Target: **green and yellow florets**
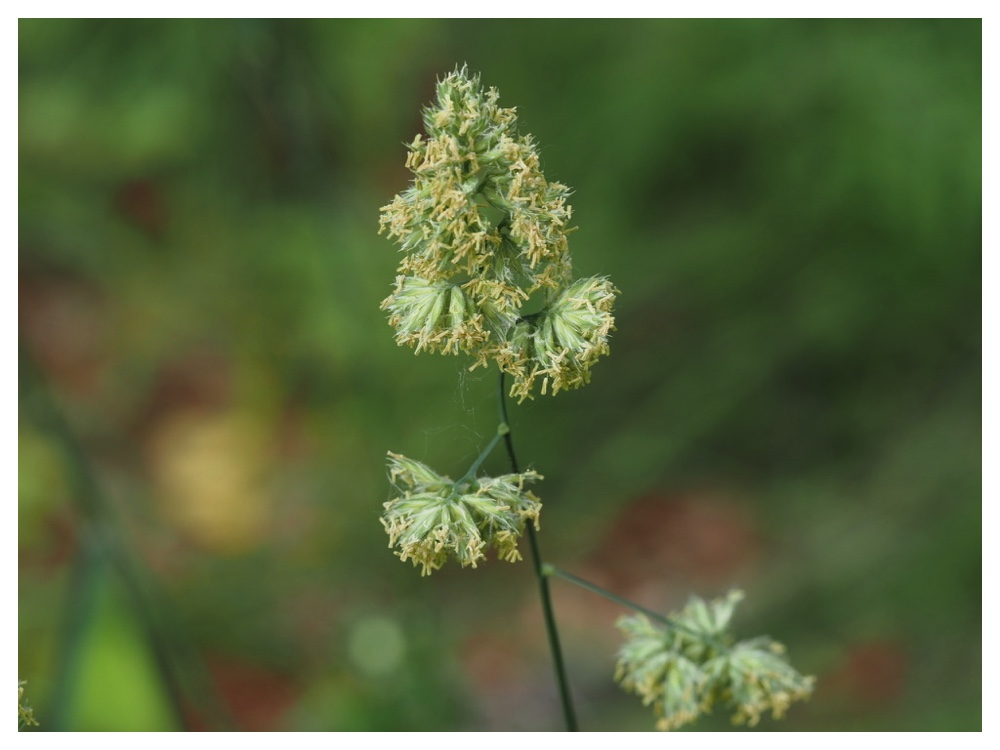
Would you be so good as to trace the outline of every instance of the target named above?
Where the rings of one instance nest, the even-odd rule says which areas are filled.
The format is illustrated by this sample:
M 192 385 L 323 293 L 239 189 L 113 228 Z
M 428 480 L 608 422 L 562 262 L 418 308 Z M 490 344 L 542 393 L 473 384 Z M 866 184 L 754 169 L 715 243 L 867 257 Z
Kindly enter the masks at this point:
M 716 701 L 724 701 L 734 707 L 733 723 L 754 726 L 768 710 L 774 718 L 781 718 L 793 701 L 808 699 L 812 692 L 815 678 L 801 675 L 784 658 L 784 646 L 765 637 L 734 643 L 727 630 L 735 606 L 744 597 L 740 591 L 731 591 L 725 598 L 708 603 L 695 596 L 681 612 L 670 617 L 670 625 L 652 623 L 645 615 L 623 616 L 616 625 L 627 638 L 620 650 L 615 677 L 626 690 L 642 698 L 644 705 L 652 705 L 658 718 L 657 729 L 664 730 L 675 729 L 709 712 Z
M 515 379 L 511 391 L 522 399 L 531 396 L 535 381 L 541 379 L 543 393 L 550 383 L 553 393 L 587 383 L 592 362 L 608 351 L 607 338 L 615 323 L 611 311 L 617 289 L 604 277 L 573 282 L 568 240 L 570 225 L 569 187 L 544 179 L 533 139 L 517 134 L 515 109 L 499 107 L 497 89 L 483 90 L 479 78 L 461 67 L 438 82 L 436 103 L 423 111 L 427 138 L 418 135 L 410 145 L 406 165 L 414 176 L 410 187 L 383 208 L 379 229 L 397 242 L 404 254 L 393 293 L 383 302 L 398 343 L 431 352 L 472 354 L 475 367 L 494 361 Z M 522 310 L 529 300 L 540 302 L 542 310 L 529 316 Z M 556 329 L 573 334 L 559 336 Z
M 390 479 L 399 495 L 385 503 L 381 521 L 389 537 L 389 548 L 398 547 L 397 555 L 404 561 L 411 560 L 414 566 L 421 566 L 424 576 L 442 567 L 450 556 L 463 566 L 476 567 L 491 546 L 501 559 L 513 562 L 522 559 L 516 545 L 529 521 L 538 528 L 541 503 L 535 495 L 525 489 L 525 484 L 542 479 L 540 475 L 532 471 L 495 477 L 480 477 L 456 482 L 435 472 L 423 463 L 389 452 Z
M 35 719 L 33 709 L 24 699 L 24 691 L 25 681 L 19 679 L 18 686 L 18 730 L 33 726 L 38 726 L 39 722 Z

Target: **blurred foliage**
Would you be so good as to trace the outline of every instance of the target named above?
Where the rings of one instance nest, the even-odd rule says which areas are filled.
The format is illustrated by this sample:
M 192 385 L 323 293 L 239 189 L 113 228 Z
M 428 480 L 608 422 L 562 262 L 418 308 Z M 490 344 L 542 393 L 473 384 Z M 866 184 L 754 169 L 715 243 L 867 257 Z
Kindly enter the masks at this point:
M 575 188 L 572 247 L 578 274 L 607 274 L 621 291 L 611 352 L 585 389 L 516 406 L 511 421 L 522 461 L 544 473 L 541 543 L 548 559 L 660 611 L 740 585 L 749 595 L 736 627 L 780 638 L 798 670 L 818 677 L 814 698 L 763 729 L 970 730 L 981 729 L 981 90 L 981 21 L 448 21 L 19 20 L 19 666 L 42 730 L 208 728 L 315 730 L 558 729 L 560 714 L 529 568 L 498 562 L 423 578 L 388 551 L 378 516 L 389 494 L 384 453 L 396 450 L 459 476 L 495 431 L 495 375 L 397 347 L 378 304 L 390 290 L 398 256 L 377 232 L 378 210 L 409 181 L 402 164 L 437 77 L 466 61 L 540 142 L 545 175 Z M 620 609 L 557 582 L 555 604 L 583 729 L 651 729 L 646 710 L 612 682 Z

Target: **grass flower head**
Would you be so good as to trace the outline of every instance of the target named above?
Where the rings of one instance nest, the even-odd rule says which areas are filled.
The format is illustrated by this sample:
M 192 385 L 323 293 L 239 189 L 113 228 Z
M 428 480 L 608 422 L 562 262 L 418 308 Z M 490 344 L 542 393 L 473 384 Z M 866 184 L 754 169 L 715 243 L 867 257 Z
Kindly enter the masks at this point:
M 742 599 L 742 592 L 731 591 L 725 598 L 709 602 L 693 596 L 682 612 L 671 616 L 669 624 L 652 623 L 644 614 L 619 618 L 617 626 L 627 638 L 620 650 L 615 677 L 624 689 L 639 696 L 645 705 L 652 705 L 657 716 L 657 728 L 662 730 L 676 729 L 711 711 L 716 700 L 726 702 L 735 709 L 733 722 L 755 725 L 768 710 L 774 718 L 781 718 L 793 701 L 808 699 L 813 689 L 815 678 L 802 676 L 787 662 L 781 645 L 765 637 L 734 643 L 727 629 L 736 604 Z
M 614 327 L 612 309 L 617 289 L 604 277 L 573 281 L 568 239 L 572 231 L 568 186 L 545 179 L 534 139 L 518 132 L 516 110 L 499 106 L 499 94 L 462 66 L 438 81 L 435 102 L 422 112 L 426 135 L 419 135 L 410 143 L 406 165 L 414 177 L 409 187 L 381 209 L 380 230 L 396 241 L 402 254 L 395 289 L 382 303 L 396 332 L 396 342 L 419 351 L 474 355 L 473 368 L 494 361 L 513 377 L 511 393 L 524 400 L 539 383 L 542 394 L 587 384 L 592 364 L 608 350 L 608 335 Z M 545 300 L 539 312 L 525 312 L 525 305 L 536 299 Z
M 389 548 L 397 547 L 397 557 L 421 567 L 422 576 L 442 567 L 449 558 L 454 558 L 463 567 L 476 567 L 485 557 L 486 550 L 493 547 L 500 558 L 513 562 L 521 559 L 517 544 L 528 521 L 538 526 L 541 504 L 537 497 L 525 489 L 525 484 L 542 479 L 540 475 L 532 471 L 495 477 L 473 478 L 456 482 L 435 472 L 423 463 L 389 452 L 389 476 L 399 496 L 385 502 L 381 521 L 389 537 Z

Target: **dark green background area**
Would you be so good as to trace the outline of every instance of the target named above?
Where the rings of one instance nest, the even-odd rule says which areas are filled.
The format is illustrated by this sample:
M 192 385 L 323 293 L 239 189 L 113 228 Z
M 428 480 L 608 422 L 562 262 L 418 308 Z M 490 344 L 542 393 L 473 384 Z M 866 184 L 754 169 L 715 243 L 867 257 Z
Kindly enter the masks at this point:
M 377 517 L 389 493 L 384 454 L 392 449 L 459 477 L 496 430 L 496 376 L 455 357 L 418 356 L 395 345 L 379 303 L 390 291 L 400 255 L 378 231 L 379 208 L 408 185 L 404 157 L 438 77 L 467 62 L 539 142 L 546 176 L 573 187 L 575 271 L 609 276 L 620 290 L 611 355 L 597 363 L 589 387 L 511 407 L 519 458 L 544 475 L 541 544 L 547 560 L 664 612 L 739 585 L 748 594 L 734 621 L 738 635 L 768 634 L 786 644 L 795 666 L 818 679 L 814 698 L 763 730 L 981 730 L 982 542 L 981 505 L 981 21 L 19 21 L 19 673 L 42 729 L 559 730 L 561 720 L 529 564 L 490 561 L 476 570 L 445 569 L 428 578 L 393 557 Z M 556 580 L 555 602 L 582 729 L 650 730 L 653 714 L 613 683 L 617 608 Z M 694 728 L 728 729 L 723 711 Z M 500 454 L 484 468 L 504 471 Z

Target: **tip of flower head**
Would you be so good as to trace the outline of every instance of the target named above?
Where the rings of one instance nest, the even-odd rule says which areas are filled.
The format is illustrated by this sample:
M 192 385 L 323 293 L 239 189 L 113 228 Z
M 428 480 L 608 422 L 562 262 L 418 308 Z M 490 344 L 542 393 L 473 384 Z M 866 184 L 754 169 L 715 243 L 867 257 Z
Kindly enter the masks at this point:
M 474 368 L 492 361 L 515 378 L 511 394 L 522 400 L 531 397 L 536 385 L 544 394 L 587 384 L 593 362 L 608 352 L 607 338 L 615 323 L 610 311 L 617 291 L 605 277 L 573 280 L 568 240 L 572 210 L 567 201 L 572 190 L 561 183 L 547 181 L 541 170 L 537 147 L 530 135 L 518 133 L 515 109 L 499 107 L 499 93 L 482 85 L 465 63 L 438 80 L 435 101 L 424 110 L 425 137 L 418 135 L 408 147 L 407 166 L 413 174 L 411 186 L 382 208 L 379 231 L 398 243 L 403 254 L 395 291 L 381 303 L 396 331 L 397 343 L 422 351 L 475 356 Z M 523 305 L 544 292 L 550 303 L 542 312 L 525 316 Z M 518 321 L 530 321 L 530 343 Z

